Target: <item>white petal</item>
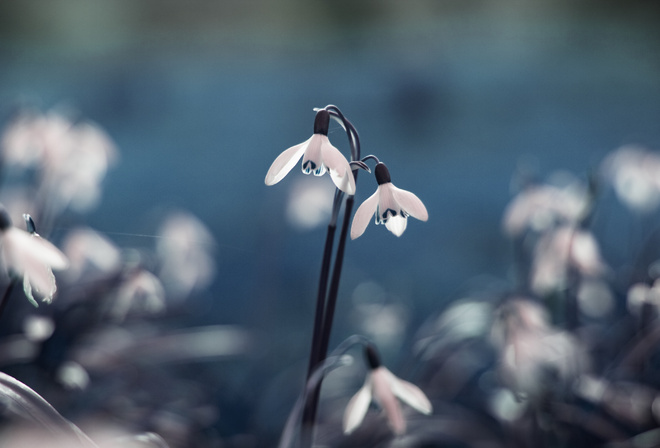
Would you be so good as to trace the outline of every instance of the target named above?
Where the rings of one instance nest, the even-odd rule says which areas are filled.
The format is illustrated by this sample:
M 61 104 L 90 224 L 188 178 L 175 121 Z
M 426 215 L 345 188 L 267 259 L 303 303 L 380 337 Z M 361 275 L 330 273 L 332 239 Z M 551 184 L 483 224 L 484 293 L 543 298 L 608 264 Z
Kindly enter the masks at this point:
M 423 414 L 430 414 L 432 411 L 432 405 L 424 393 L 418 387 L 413 384 L 398 378 L 388 371 L 390 378 L 390 385 L 394 394 L 404 402 Z
M 67 257 L 56 247 L 51 243 L 36 235 L 31 234 L 18 228 L 13 227 L 5 231 L 1 241 L 5 247 L 6 256 L 13 261 L 8 262 L 16 264 L 8 267 L 22 273 L 25 271 L 25 264 L 37 262 L 48 265 L 54 269 L 66 269 L 69 264 Z
M 323 162 L 330 172 L 330 175 L 335 185 L 341 190 L 350 195 L 354 195 L 356 190 L 355 180 L 352 171 L 348 162 L 338 149 L 331 144 L 326 136 L 321 136 L 321 152 Z
M 352 223 L 351 230 L 351 239 L 355 239 L 363 234 L 371 218 L 376 211 L 379 199 L 379 189 L 375 193 L 362 203 L 355 213 Z
M 398 435 L 403 434 L 406 429 L 406 422 L 403 416 L 400 405 L 395 396 L 391 388 L 391 381 L 389 377 L 391 374 L 386 368 L 381 366 L 372 372 L 373 392 L 374 400 L 378 402 L 384 409 L 389 423 L 393 430 Z
M 50 302 L 56 290 L 56 285 L 54 276 L 51 269 L 46 265 L 36 260 L 28 260 L 28 261 L 23 272 L 24 278 L 28 280 L 32 289 L 47 302 Z
M 303 173 L 308 174 L 312 173 L 316 176 L 321 176 L 326 173 L 326 168 L 323 162 L 321 147 L 323 142 L 323 138 L 328 139 L 321 134 L 314 134 L 311 138 L 302 160 L 302 169 Z M 311 161 L 311 165 L 307 163 Z
M 28 280 L 30 284 L 30 292 L 34 292 L 44 303 L 51 303 L 54 296 L 57 290 L 56 280 L 51 269 L 47 266 L 43 266 L 43 269 L 39 270 L 37 275 L 33 269 L 31 275 L 26 274 L 24 278 Z
M 367 411 L 372 398 L 371 389 L 371 383 L 369 377 L 363 387 L 352 397 L 347 406 L 344 414 L 343 423 L 343 428 L 344 434 L 350 434 L 361 424 Z
M 428 213 L 426 208 L 420 199 L 414 194 L 408 191 L 396 187 L 392 184 L 392 193 L 394 198 L 398 203 L 401 209 L 403 210 L 411 216 L 422 221 L 428 221 Z
M 390 182 L 379 185 L 378 189 L 380 193 L 377 212 L 376 223 L 380 224 L 384 223 L 388 216 L 400 214 L 401 210 L 400 206 L 393 196 L 393 190 L 395 187 Z M 392 211 L 392 213 L 388 213 L 388 209 Z
M 402 235 L 406 228 L 407 224 L 407 218 L 399 214 L 400 215 L 393 216 L 388 218 L 385 224 L 386 228 L 398 237 Z
M 32 292 L 32 288 L 30 284 L 29 278 L 26 276 L 24 276 L 23 283 L 24 294 L 28 300 L 35 308 L 39 306 L 37 301 L 34 298 Z
M 272 164 L 266 176 L 265 181 L 265 185 L 274 185 L 283 179 L 298 161 L 305 151 L 311 139 L 311 138 L 304 142 L 289 148 L 279 155 Z

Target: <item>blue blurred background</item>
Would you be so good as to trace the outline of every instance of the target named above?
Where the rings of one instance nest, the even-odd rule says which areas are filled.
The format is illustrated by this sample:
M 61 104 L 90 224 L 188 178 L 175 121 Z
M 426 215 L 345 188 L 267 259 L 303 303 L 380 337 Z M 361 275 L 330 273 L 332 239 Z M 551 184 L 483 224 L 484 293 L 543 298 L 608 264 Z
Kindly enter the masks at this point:
M 16 108 L 27 103 L 43 109 L 67 106 L 101 125 L 116 142 L 121 158 L 105 180 L 102 202 L 92 213 L 75 218 L 106 234 L 121 247 L 153 247 L 155 230 L 166 209 L 185 209 L 202 219 L 216 238 L 217 275 L 211 289 L 188 300 L 186 321 L 191 325 L 236 324 L 250 331 L 259 343 L 226 384 L 233 385 L 244 415 L 223 429 L 227 434 L 260 431 L 276 436 L 293 402 L 307 358 L 325 223 L 303 229 L 287 215 L 293 189 L 308 180 L 297 168 L 275 187 L 264 186 L 267 168 L 281 151 L 311 136 L 315 108 L 335 103 L 359 130 L 364 154 L 375 154 L 389 166 L 394 185 L 414 192 L 427 204 L 429 222 L 411 221 L 400 239 L 372 223 L 362 237 L 348 243 L 333 345 L 353 333 L 369 331 L 356 309 L 391 309 L 398 329 L 382 352 L 392 366 L 405 357 L 415 330 L 429 316 L 488 276 L 506 282 L 511 276 L 511 247 L 501 231 L 502 211 L 512 196 L 512 180 L 521 170 L 542 178 L 559 169 L 568 169 L 585 179 L 609 151 L 629 142 L 660 149 L 660 5 L 651 1 L 280 1 L 103 1 L 53 0 L 0 3 L 0 119 L 5 125 Z M 363 172 L 358 179 L 358 204 L 377 188 L 373 177 Z M 337 124 L 331 125 L 330 140 L 348 155 L 346 136 Z M 291 375 L 290 390 L 273 385 L 278 374 Z M 333 200 L 328 176 L 315 180 L 327 186 L 326 204 Z

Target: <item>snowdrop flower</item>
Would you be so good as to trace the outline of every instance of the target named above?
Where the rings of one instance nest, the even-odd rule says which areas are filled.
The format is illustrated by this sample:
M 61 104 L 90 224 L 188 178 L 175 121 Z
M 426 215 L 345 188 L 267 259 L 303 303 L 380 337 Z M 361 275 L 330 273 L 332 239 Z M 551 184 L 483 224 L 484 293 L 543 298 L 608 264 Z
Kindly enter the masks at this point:
M 214 239 L 207 227 L 193 215 L 180 211 L 171 214 L 165 221 L 159 231 L 159 238 L 157 246 L 157 252 L 162 263 L 158 276 L 166 287 L 178 297 L 186 296 L 194 290 L 199 290 L 209 285 L 215 274 L 215 264 L 211 250 L 215 245 Z
M 375 168 L 375 174 L 378 185 L 377 191 L 360 205 L 354 216 L 351 228 L 351 239 L 355 239 L 363 234 L 369 222 L 371 216 L 375 214 L 375 224 L 385 224 L 386 228 L 397 236 L 401 236 L 407 227 L 407 219 L 409 215 L 422 221 L 427 221 L 428 213 L 424 205 L 418 197 L 412 193 L 398 188 L 391 183 L 390 173 L 384 163 L 378 162 Z
M 554 328 L 550 323 L 546 312 L 539 304 L 524 299 L 513 299 L 504 304 L 500 309 L 491 331 L 491 340 L 499 350 L 500 364 L 498 369 L 502 381 L 515 395 L 519 399 L 539 399 L 549 390 L 568 386 L 586 370 L 589 363 L 585 350 L 570 333 Z
M 56 291 L 56 284 L 52 269 L 65 269 L 68 265 L 68 260 L 62 252 L 49 242 L 40 237 L 35 231 L 33 222 L 29 215 L 24 215 L 30 233 L 14 227 L 7 211 L 3 206 L 0 210 L 0 240 L 2 247 L 2 257 L 4 264 L 8 270 L 18 276 L 22 276 L 25 295 L 34 306 L 39 306 L 32 293 L 36 293 L 45 303 L 50 303 Z
M 0 144 L 0 153 L 5 163 L 23 169 L 34 166 L 38 168 L 42 192 L 48 195 L 53 205 L 60 209 L 70 206 L 79 211 L 83 211 L 95 205 L 101 194 L 101 182 L 110 166 L 116 158 L 116 148 L 109 136 L 96 125 L 84 122 L 75 123 L 60 113 L 50 112 L 46 114 L 33 113 L 21 115 L 11 123 L 3 135 Z
M 165 309 L 165 291 L 159 279 L 152 273 L 136 266 L 127 274 L 127 278 L 118 290 L 115 303 L 111 313 L 116 320 L 122 322 L 128 315 L 132 311 L 151 313 L 159 313 Z
M 406 432 L 406 422 L 403 416 L 401 408 L 397 398 L 406 403 L 421 413 L 428 415 L 432 413 L 432 405 L 426 396 L 417 386 L 396 377 L 386 368 L 380 364 L 379 357 L 372 346 L 367 346 L 365 353 L 370 369 L 363 387 L 350 400 L 345 411 L 343 421 L 343 429 L 345 434 L 350 434 L 361 424 L 372 400 L 382 406 L 392 429 L 398 436 Z
M 64 239 L 62 247 L 70 262 L 70 266 L 67 272 L 67 279 L 72 282 L 78 281 L 84 277 L 87 281 L 91 281 L 99 276 L 105 276 L 118 271 L 121 266 L 121 255 L 120 251 L 109 239 L 97 232 L 89 228 L 81 228 L 73 229 Z
M 619 199 L 629 208 L 641 213 L 649 212 L 656 209 L 660 201 L 660 156 L 656 153 L 652 152 L 640 147 L 629 145 L 620 148 L 608 156 L 602 164 L 602 171 L 613 187 Z
M 561 187 L 550 185 L 540 185 L 527 188 L 518 194 L 514 200 L 507 206 L 503 219 L 503 229 L 510 236 L 520 235 L 525 229 L 530 228 L 537 231 L 543 231 L 558 223 L 576 223 L 588 213 L 589 199 L 586 189 L 581 185 L 575 182 L 567 186 Z
M 327 110 L 322 109 L 317 112 L 314 125 L 314 135 L 304 142 L 289 148 L 279 155 L 272 164 L 265 178 L 265 185 L 274 185 L 283 179 L 302 156 L 302 171 L 306 174 L 312 173 L 316 176 L 322 176 L 327 170 L 337 188 L 350 195 L 354 195 L 356 189 L 355 182 L 350 165 L 341 152 L 330 143 L 327 136 L 329 125 L 330 115 Z
M 534 292 L 541 295 L 547 294 L 565 287 L 567 283 L 568 269 L 574 269 L 582 276 L 595 277 L 606 273 L 607 267 L 601 256 L 597 241 L 590 232 L 574 228 L 570 226 L 563 226 L 543 235 L 535 249 L 531 275 L 531 287 Z

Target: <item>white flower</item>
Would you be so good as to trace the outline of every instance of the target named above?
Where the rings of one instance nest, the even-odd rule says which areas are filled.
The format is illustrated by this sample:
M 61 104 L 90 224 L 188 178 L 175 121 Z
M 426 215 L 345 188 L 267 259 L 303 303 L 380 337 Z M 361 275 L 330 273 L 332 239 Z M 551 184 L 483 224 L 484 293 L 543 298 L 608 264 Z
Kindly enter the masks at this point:
M 576 338 L 571 334 L 551 326 L 546 311 L 537 303 L 523 299 L 512 299 L 503 305 L 498 312 L 498 318 L 494 323 L 491 332 L 491 338 L 494 344 L 499 350 L 499 372 L 502 382 L 520 399 L 524 398 L 534 400 L 542 396 L 549 390 L 569 386 L 588 366 L 589 360 L 585 351 Z
M 601 256 L 597 241 L 590 232 L 567 226 L 563 226 L 547 233 L 541 238 L 535 249 L 531 275 L 531 286 L 533 291 L 538 294 L 543 295 L 562 289 L 566 286 L 569 269 L 575 269 L 580 275 L 591 277 L 598 276 L 606 272 L 607 267 Z
M 392 430 L 398 435 L 405 433 L 406 429 L 406 422 L 403 416 L 401 408 L 397 398 L 406 403 L 421 413 L 428 415 L 432 413 L 432 405 L 426 396 L 418 387 L 395 376 L 388 369 L 381 365 L 375 352 L 372 347 L 367 347 L 367 357 L 371 369 L 362 388 L 351 398 L 344 413 L 343 428 L 345 434 L 350 434 L 361 424 L 372 400 L 379 404 L 384 410 Z
M 510 237 L 520 235 L 527 227 L 537 231 L 543 231 L 558 223 L 576 223 L 588 212 L 589 202 L 587 193 L 581 184 L 574 182 L 567 186 L 561 187 L 550 185 L 541 185 L 530 187 L 520 192 L 512 202 L 506 208 L 503 219 L 503 229 Z
M 356 186 L 350 165 L 341 152 L 330 143 L 327 136 L 330 116 L 327 110 L 322 109 L 317 112 L 314 125 L 314 135 L 304 142 L 289 148 L 279 155 L 272 164 L 265 178 L 266 185 L 274 185 L 283 179 L 302 156 L 302 171 L 306 174 L 312 173 L 317 176 L 322 176 L 327 170 L 337 188 L 350 195 L 355 194 Z
M 652 152 L 640 147 L 629 145 L 620 148 L 608 156 L 602 164 L 602 172 L 612 185 L 619 199 L 628 207 L 638 212 L 643 213 L 655 210 L 660 202 L 660 156 L 656 153 Z
M 138 268 L 134 268 L 133 272 L 128 273 L 128 277 L 118 290 L 115 304 L 111 312 L 112 316 L 119 321 L 123 321 L 129 314 L 132 311 L 151 313 L 159 313 L 165 309 L 165 291 L 160 281 L 155 275 L 148 271 Z
M 166 287 L 178 297 L 186 296 L 194 290 L 199 290 L 209 285 L 215 274 L 215 264 L 211 251 L 215 244 L 213 237 L 210 232 L 203 223 L 190 214 L 180 211 L 171 214 L 163 224 L 158 233 L 159 237 L 157 248 L 157 252 L 161 261 L 161 268 L 158 276 Z
M 87 210 L 97 202 L 101 192 L 101 182 L 110 166 L 116 157 L 116 149 L 110 137 L 97 126 L 90 123 L 75 123 L 65 116 L 55 112 L 44 114 L 25 114 L 16 119 L 8 128 L 2 137 L 0 150 L 4 161 L 17 168 L 38 167 L 41 193 L 47 195 L 52 203 L 58 210 L 69 206 L 79 211 Z
M 68 280 L 72 282 L 77 281 L 84 277 L 88 281 L 95 278 L 100 275 L 105 276 L 118 271 L 121 266 L 121 255 L 120 251 L 109 239 L 97 232 L 89 228 L 84 228 L 80 227 L 69 232 L 62 245 L 64 251 L 70 261 L 70 266 L 67 272 Z
M 407 217 L 411 216 L 422 221 L 428 221 L 428 213 L 424 205 L 418 197 L 412 193 L 398 188 L 391 183 L 389 171 L 383 163 L 379 162 L 375 168 L 375 174 L 378 185 L 377 191 L 360 205 L 355 214 L 351 228 L 351 238 L 355 239 L 363 234 L 369 222 L 371 216 L 375 215 L 375 224 L 385 224 L 386 228 L 397 236 L 401 236 L 407 225 Z
M 3 207 L 0 211 L 0 241 L 2 245 L 2 257 L 5 267 L 15 275 L 23 277 L 23 285 L 26 296 L 33 305 L 38 306 L 33 296 L 33 292 L 38 294 L 44 302 L 50 303 L 56 291 L 56 284 L 52 269 L 65 269 L 68 265 L 68 260 L 64 254 L 52 244 L 35 233 L 29 233 L 13 226 L 6 210 Z

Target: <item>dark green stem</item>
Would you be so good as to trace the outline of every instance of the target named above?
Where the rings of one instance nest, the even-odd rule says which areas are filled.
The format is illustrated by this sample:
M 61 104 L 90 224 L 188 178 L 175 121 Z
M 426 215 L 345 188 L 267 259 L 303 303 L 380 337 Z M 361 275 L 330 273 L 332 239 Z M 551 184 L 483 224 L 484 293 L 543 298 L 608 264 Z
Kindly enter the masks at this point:
M 350 224 L 351 213 L 354 201 L 354 196 L 349 196 L 346 202 L 342 227 L 338 244 L 336 256 L 324 314 L 319 346 L 318 359 L 314 366 L 320 365 L 326 359 L 333 322 L 336 305 L 345 249 L 345 245 Z M 319 381 L 308 396 L 305 411 L 303 415 L 302 440 L 301 447 L 311 447 L 313 438 L 313 427 L 316 419 L 316 415 L 321 391 L 322 381 Z
M 321 274 L 317 298 L 311 351 L 307 377 L 308 382 L 313 373 L 326 359 L 336 303 L 343 261 L 345 245 L 354 201 L 354 196 L 348 196 L 344 212 L 343 222 L 332 274 L 332 278 L 326 302 L 326 292 L 336 222 L 343 197 L 342 191 L 337 190 L 335 196 L 332 215 L 325 243 Z M 313 432 L 321 389 L 322 377 L 307 397 L 303 414 L 301 433 L 301 447 L 306 448 L 311 447 L 313 442 Z M 340 120 L 343 124 L 348 136 L 352 161 L 360 161 L 360 146 L 359 137 L 355 128 L 345 117 L 336 106 L 328 105 L 325 109 Z M 353 171 L 354 180 L 357 181 L 357 170 Z
M 317 296 L 312 342 L 306 382 L 309 382 L 311 377 L 317 366 L 321 361 L 320 349 L 321 335 L 323 324 L 323 318 L 325 310 L 325 304 L 327 285 L 329 275 L 332 250 L 336 228 L 336 225 L 330 224 L 328 228 L 323 256 L 322 265 Z M 313 434 L 313 428 L 316 412 L 316 402 L 307 401 L 302 414 L 302 425 L 301 430 L 302 446 L 311 446 Z

